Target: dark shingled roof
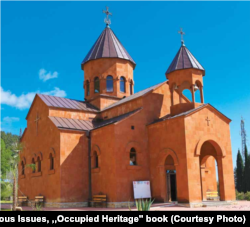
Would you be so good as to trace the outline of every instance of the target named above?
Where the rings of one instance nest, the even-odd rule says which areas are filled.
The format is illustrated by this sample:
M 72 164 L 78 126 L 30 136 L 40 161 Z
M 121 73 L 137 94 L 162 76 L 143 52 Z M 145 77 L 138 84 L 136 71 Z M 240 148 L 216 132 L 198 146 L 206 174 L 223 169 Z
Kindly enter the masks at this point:
M 122 104 L 132 100 L 140 97 L 156 88 L 161 85 L 167 82 L 163 82 L 163 83 L 158 84 L 143 90 L 127 97 L 120 100 L 103 109 L 102 111 L 105 111 L 106 110 Z
M 176 55 L 169 67 L 166 73 L 166 75 L 172 72 L 177 70 L 193 68 L 198 69 L 203 71 L 203 75 L 205 75 L 205 70 L 197 60 L 186 47 L 184 44 L 183 44 Z
M 138 108 L 140 109 L 137 109 L 128 113 L 121 115 L 120 116 L 105 120 L 92 120 L 94 121 L 86 120 L 82 120 L 69 118 L 55 117 L 49 116 L 49 117 L 56 127 L 60 129 L 74 130 L 85 131 L 89 131 L 95 129 L 111 124 L 118 122 L 126 118 L 139 111 L 142 108 Z
M 87 111 L 94 112 L 98 112 L 98 109 L 92 105 L 88 103 L 87 102 L 70 99 L 53 96 L 41 94 L 37 94 L 45 103 L 46 105 L 50 107 L 63 108 L 70 109 Z
M 134 65 L 135 66 L 136 64 L 118 39 L 113 32 L 109 27 L 106 27 L 97 40 L 83 61 L 82 60 L 82 65 L 91 60 L 93 60 L 101 58 L 119 58 L 131 61 Z

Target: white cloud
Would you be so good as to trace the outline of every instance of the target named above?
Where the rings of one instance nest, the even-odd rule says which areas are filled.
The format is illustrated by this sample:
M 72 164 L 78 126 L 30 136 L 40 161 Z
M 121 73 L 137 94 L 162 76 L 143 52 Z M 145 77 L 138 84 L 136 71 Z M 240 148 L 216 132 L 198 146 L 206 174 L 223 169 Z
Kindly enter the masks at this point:
M 7 117 L 9 116 L 3 118 L 3 123 L 9 123 L 16 122 L 20 120 L 18 117 Z
M 43 81 L 44 82 L 51 79 L 59 77 L 58 76 L 58 72 L 56 71 L 52 73 L 50 72 L 46 73 L 48 72 L 46 70 L 42 68 L 42 69 L 39 70 L 39 79 Z
M 1 131 L 10 132 L 11 132 L 15 129 L 17 128 L 15 127 L 13 127 L 13 125 L 14 123 L 19 121 L 20 119 L 17 117 L 12 117 L 6 116 L 8 117 L 4 117 L 2 121 L 1 120 L 0 125 Z
M 63 90 L 61 90 L 57 87 L 54 88 L 54 90 L 46 92 L 42 92 L 36 91 L 38 92 L 32 92 L 18 96 L 14 94 L 13 95 L 11 91 L 4 91 L 2 87 L 1 88 L 1 92 L 0 101 L 1 105 L 3 104 L 14 107 L 21 110 L 29 108 L 34 98 L 36 93 L 40 93 L 50 95 L 61 97 L 66 97 L 66 92 Z
M 43 94 L 56 96 L 61 97 L 66 97 L 66 92 L 63 90 L 61 90 L 57 87 L 55 87 L 54 90 L 48 92 L 44 92 Z

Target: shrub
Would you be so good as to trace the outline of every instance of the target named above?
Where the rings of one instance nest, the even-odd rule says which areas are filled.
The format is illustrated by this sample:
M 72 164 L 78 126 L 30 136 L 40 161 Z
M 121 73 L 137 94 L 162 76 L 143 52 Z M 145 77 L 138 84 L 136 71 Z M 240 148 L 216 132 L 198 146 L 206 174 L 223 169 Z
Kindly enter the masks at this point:
M 250 201 L 250 191 L 249 191 L 245 193 L 245 199 L 249 201 Z
M 236 191 L 236 199 L 239 200 L 244 200 L 245 198 L 245 194 L 243 192 L 239 193 L 240 192 Z

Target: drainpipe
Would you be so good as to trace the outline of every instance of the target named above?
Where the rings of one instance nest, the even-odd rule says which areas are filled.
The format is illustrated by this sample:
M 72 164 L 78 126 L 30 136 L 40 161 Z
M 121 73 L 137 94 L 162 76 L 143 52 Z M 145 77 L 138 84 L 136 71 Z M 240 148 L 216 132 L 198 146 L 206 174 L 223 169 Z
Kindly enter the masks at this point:
M 89 188 L 88 203 L 89 208 L 91 205 L 92 195 L 92 191 L 91 176 L 91 131 L 87 131 L 86 134 L 86 135 L 88 139 L 88 164 L 89 180 Z

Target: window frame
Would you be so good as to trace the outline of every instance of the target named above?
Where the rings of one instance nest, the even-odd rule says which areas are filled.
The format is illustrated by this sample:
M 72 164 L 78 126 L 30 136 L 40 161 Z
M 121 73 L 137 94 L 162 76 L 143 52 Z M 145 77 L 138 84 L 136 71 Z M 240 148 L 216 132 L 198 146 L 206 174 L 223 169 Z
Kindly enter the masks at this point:
M 113 92 L 114 90 L 114 80 L 112 75 L 108 75 L 106 78 L 106 91 L 109 92 Z M 109 89 L 108 85 L 109 87 L 109 82 L 111 86 L 112 83 L 112 90 L 111 88 Z
M 88 79 L 86 82 L 86 96 L 89 96 L 90 94 L 90 83 Z
M 130 150 L 129 155 L 129 164 L 132 166 L 137 166 L 138 165 L 137 160 L 137 153 L 135 148 L 133 146 Z M 133 161 L 134 165 L 131 165 L 130 163 L 131 159 L 134 155 L 135 159 L 134 163 Z
M 50 154 L 50 158 L 49 156 L 50 162 L 50 169 L 48 170 L 54 170 L 55 169 L 54 164 L 54 158 L 51 152 Z
M 126 93 L 126 80 L 124 76 L 121 76 L 120 78 L 120 92 L 125 93 Z M 121 88 L 123 87 L 124 89 L 123 91 Z M 121 86 L 122 84 L 123 86 Z
M 37 157 L 37 171 L 38 173 L 42 172 L 41 169 L 42 171 L 42 167 L 41 158 L 40 157 Z
M 95 77 L 94 80 L 94 93 L 100 93 L 100 81 L 99 77 Z M 96 89 L 97 88 L 99 89 Z

